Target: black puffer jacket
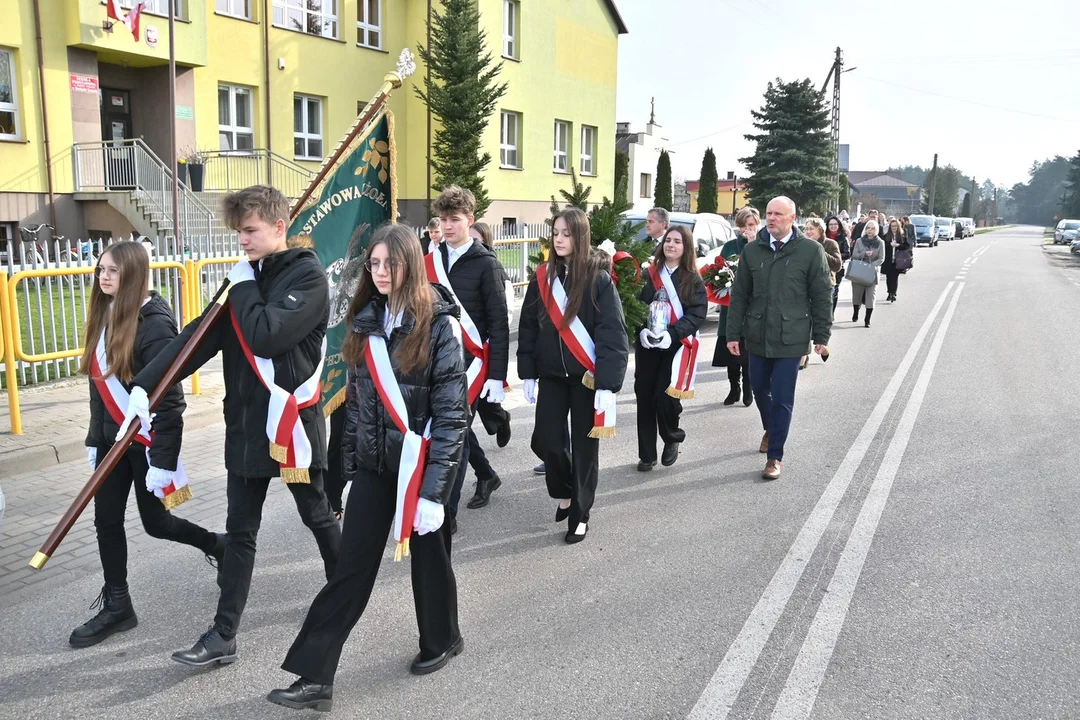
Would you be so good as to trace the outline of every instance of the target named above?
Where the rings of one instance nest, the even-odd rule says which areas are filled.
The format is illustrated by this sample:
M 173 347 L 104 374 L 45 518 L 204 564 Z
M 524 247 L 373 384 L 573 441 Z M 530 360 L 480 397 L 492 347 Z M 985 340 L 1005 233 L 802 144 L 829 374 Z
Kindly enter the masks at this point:
M 594 342 L 596 355 L 596 388 L 616 392 L 621 389 L 627 368 L 628 342 L 622 306 L 608 271 L 600 269 L 595 271 L 595 280 L 583 299 L 578 316 Z M 518 337 L 518 371 L 520 379 L 561 378 L 582 376 L 586 371 L 564 344 L 540 297 L 535 276 L 528 286 L 521 312 Z
M 504 281 L 505 273 L 495 253 L 481 242 L 474 239 L 465 254 L 458 258 L 448 273 L 448 278 L 455 294 L 474 323 L 481 337 L 490 339 L 490 352 L 488 378 L 494 380 L 506 380 L 509 352 L 509 328 Z M 441 242 L 438 249 L 445 267 L 449 265 L 447 242 Z
M 408 409 L 410 430 L 421 434 L 431 418 L 431 437 L 426 466 L 420 490 L 420 497 L 441 504 L 448 502 L 461 459 L 469 409 L 467 401 L 465 368 L 461 345 L 455 327 L 458 309 L 447 289 L 437 284 L 432 286 L 436 294 L 435 316 L 431 328 L 430 359 L 427 364 L 403 376 L 394 355 L 395 346 L 414 328 L 413 318 L 405 315 L 401 325 L 392 331 L 388 346 L 394 373 Z M 374 473 L 397 472 L 404 436 L 396 427 L 378 393 L 366 363 L 348 368 L 346 399 L 346 422 L 343 434 L 342 457 L 345 482 L 354 481 L 360 468 Z M 355 316 L 351 330 L 359 334 L 384 337 L 385 299 L 381 297 L 372 301 Z
M 677 344 L 684 338 L 691 336 L 698 331 L 705 320 L 708 307 L 708 301 L 704 282 L 700 279 L 700 275 L 696 275 L 692 296 L 688 298 L 679 297 L 683 307 L 683 317 L 673 325 L 669 326 L 668 331 L 672 339 L 672 350 L 677 349 Z M 645 273 L 644 282 L 638 296 L 639 300 L 648 305 L 655 299 L 656 291 L 650 274 L 658 270 L 653 266 Z M 677 268 L 670 278 L 677 292 L 681 292 L 682 268 Z M 635 334 L 635 343 L 640 345 L 640 331 L 644 326 Z
M 150 465 L 167 470 L 175 470 L 181 447 L 183 424 L 182 412 L 187 408 L 182 388 L 178 382 L 167 393 L 156 409 L 151 426 L 154 436 L 150 452 Z M 136 375 L 177 336 L 177 325 L 169 305 L 157 292 L 151 291 L 149 300 L 141 307 L 134 348 L 132 371 Z M 91 417 L 85 442 L 87 447 L 110 448 L 114 443 L 119 427 L 106 410 L 96 384 L 91 380 L 89 384 Z M 142 446 L 133 443 L 132 447 L 142 453 Z M 125 384 L 126 389 L 130 390 L 132 385 Z
M 254 355 L 273 359 L 277 385 L 292 392 L 313 374 L 320 360 L 329 312 L 329 291 L 324 271 L 313 249 L 297 248 L 274 253 L 263 260 L 261 270 L 256 268 L 256 282 L 242 282 L 228 291 L 230 311 L 235 313 L 245 338 Z M 280 475 L 280 465 L 270 457 L 266 426 L 270 394 L 249 364 L 238 341 L 229 312 L 222 314 L 182 372 L 182 377 L 189 376 L 218 353 L 222 353 L 226 395 L 224 400 L 225 434 L 225 466 L 231 473 L 250 478 L 273 477 Z M 148 391 L 156 385 L 201 321 L 201 317 L 188 325 L 175 340 L 136 377 L 135 383 Z M 327 468 L 325 425 L 321 399 L 317 404 L 300 411 L 300 417 L 312 447 L 312 468 Z

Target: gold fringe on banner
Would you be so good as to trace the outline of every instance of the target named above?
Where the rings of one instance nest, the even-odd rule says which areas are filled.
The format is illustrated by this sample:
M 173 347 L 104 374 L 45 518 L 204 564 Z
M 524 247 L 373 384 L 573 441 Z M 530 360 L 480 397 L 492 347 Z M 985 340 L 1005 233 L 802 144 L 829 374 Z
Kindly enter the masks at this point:
M 670 387 L 665 391 L 668 396 L 676 399 L 683 400 L 691 399 L 695 397 L 695 390 L 681 391 L 674 387 Z
M 616 428 L 612 427 L 593 427 L 589 434 L 589 438 L 600 439 L 608 439 L 616 437 Z
M 596 390 L 595 377 L 587 372 L 583 376 L 582 380 L 582 384 L 586 387 L 591 390 Z
M 308 468 L 293 468 L 281 467 L 281 475 L 282 481 L 287 484 L 310 484 L 310 474 Z
M 171 511 L 185 502 L 192 499 L 193 495 L 189 485 L 185 485 L 162 499 L 163 504 L 167 510 Z
M 402 541 L 397 543 L 395 548 L 394 561 L 399 563 L 403 557 L 409 557 L 410 553 L 409 538 L 407 538 Z
M 288 461 L 288 448 L 273 442 L 269 443 L 269 454 L 272 459 L 279 463 L 284 463 Z
M 331 398 L 324 403 L 323 410 L 324 417 L 328 417 L 344 403 L 346 395 L 346 388 L 343 387 Z
M 388 108 L 385 111 L 388 121 L 389 154 L 390 162 L 390 188 L 391 186 L 390 198 L 391 216 L 390 221 L 397 224 L 398 218 L 397 200 L 398 198 L 398 183 L 396 171 L 397 160 L 396 155 L 395 124 L 395 118 L 393 113 Z

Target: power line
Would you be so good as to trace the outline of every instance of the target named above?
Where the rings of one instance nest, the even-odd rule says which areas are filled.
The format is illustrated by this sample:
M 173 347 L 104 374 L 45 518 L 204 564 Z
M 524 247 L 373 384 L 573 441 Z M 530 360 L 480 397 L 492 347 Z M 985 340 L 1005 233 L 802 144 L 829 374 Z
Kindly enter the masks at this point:
M 728 127 L 699 137 L 674 143 L 669 143 L 665 145 L 665 148 L 669 148 L 695 142 L 736 129 L 745 125 L 748 121 L 744 121 Z
M 1069 118 L 1047 115 L 975 101 L 922 89 L 907 86 L 863 75 L 858 75 L 863 79 L 906 90 L 942 98 L 957 102 L 979 106 L 991 109 L 1047 119 L 1080 124 L 1080 118 Z

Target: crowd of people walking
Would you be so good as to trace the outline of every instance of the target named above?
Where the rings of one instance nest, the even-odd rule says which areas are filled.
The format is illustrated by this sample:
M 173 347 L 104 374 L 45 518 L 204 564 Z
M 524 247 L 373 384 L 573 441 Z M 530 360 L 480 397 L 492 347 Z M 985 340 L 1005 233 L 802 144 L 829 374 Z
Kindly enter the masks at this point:
M 188 478 L 179 459 L 185 405 L 180 384 L 172 386 L 152 415 L 149 398 L 207 315 L 178 332 L 164 303 L 148 286 L 148 257 L 137 243 L 117 243 L 102 255 L 95 274 L 81 371 L 90 377 L 91 424 L 86 439 L 88 461 L 93 468 L 133 421 L 141 426 L 138 439 L 95 497 L 95 523 L 104 577 L 100 612 L 72 633 L 69 644 L 86 648 L 137 624 L 127 581 L 123 512 L 132 486 L 148 533 L 198 548 L 216 570 L 220 594 L 215 618 L 190 649 L 174 652 L 173 660 L 191 666 L 226 664 L 238 659 L 237 635 L 250 590 L 262 507 L 271 477 L 283 478 L 322 556 L 326 584 L 316 595 L 281 667 L 298 677 L 289 687 L 272 691 L 267 699 L 285 707 L 329 711 L 342 648 L 370 599 L 389 535 L 395 540 L 395 558 L 409 556 L 420 648 L 409 669 L 416 674 L 435 672 L 464 650 L 451 552 L 468 467 L 477 475 L 468 509 L 484 508 L 502 484 L 473 429 L 473 419 L 504 448 L 512 439 L 510 412 L 503 408 L 509 372 L 512 289 L 470 192 L 451 185 L 432 203 L 436 216 L 421 239 L 403 224 L 378 227 L 364 253 L 342 353 L 348 367 L 344 406 L 331 416 L 329 449 L 319 400 L 329 300 L 325 276 L 314 251 L 287 243 L 288 202 L 273 188 L 258 186 L 227 196 L 224 213 L 246 256 L 228 274 L 229 317 L 202 328 L 206 338 L 182 368 L 184 378 L 221 352 L 225 378 L 225 464 L 228 471 L 228 507 L 224 533 L 215 533 L 172 516 L 169 510 L 186 499 Z M 536 407 L 530 447 L 537 457 L 565 544 L 586 540 L 598 489 L 600 441 L 615 436 L 617 405 L 633 343 L 638 472 L 674 465 L 687 438 L 680 421 L 684 402 L 694 399 L 701 334 L 711 298 L 699 272 L 694 234 L 658 208 L 648 214 L 648 237 L 656 244 L 637 298 L 651 311 L 641 327 L 627 327 L 608 255 L 594 246 L 587 214 L 570 207 L 553 218 L 550 250 L 528 283 L 518 321 L 516 361 L 524 398 Z M 871 327 L 879 267 L 886 274 L 888 301 L 896 301 L 899 275 L 911 265 L 912 236 L 906 218 L 881 218 L 875 210 L 852 225 L 846 216 L 810 217 L 800 231 L 793 201 L 778 196 L 761 213 L 747 206 L 734 217 L 739 232 L 719 253 L 736 268 L 720 321 L 712 366 L 725 368 L 731 389 L 722 404 L 758 407 L 765 480 L 781 477 L 799 373 L 813 353 L 827 361 L 839 285 L 846 276 L 852 287 L 853 319 Z

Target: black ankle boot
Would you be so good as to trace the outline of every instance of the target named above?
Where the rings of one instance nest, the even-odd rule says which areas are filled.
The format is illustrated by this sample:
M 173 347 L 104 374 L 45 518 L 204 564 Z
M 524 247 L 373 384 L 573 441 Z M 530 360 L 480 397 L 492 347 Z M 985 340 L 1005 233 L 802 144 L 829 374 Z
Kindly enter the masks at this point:
M 748 377 L 744 379 L 743 386 L 743 396 L 742 398 L 744 406 L 749 407 L 753 402 L 753 395 L 750 383 Z
M 115 633 L 125 631 L 135 627 L 138 621 L 132 605 L 127 585 L 112 585 L 106 584 L 90 609 L 101 607 L 100 611 L 91 619 L 74 630 L 69 637 L 69 644 L 79 649 L 96 645 Z
M 871 317 L 873 312 L 873 308 L 867 308 L 865 315 L 864 327 L 869 328 L 871 323 Z
M 740 388 L 738 380 L 730 380 L 730 392 L 723 402 L 723 405 L 728 406 L 735 404 L 739 400 L 740 394 Z
M 853 311 L 852 322 L 858 322 L 859 318 L 860 305 L 855 305 Z

